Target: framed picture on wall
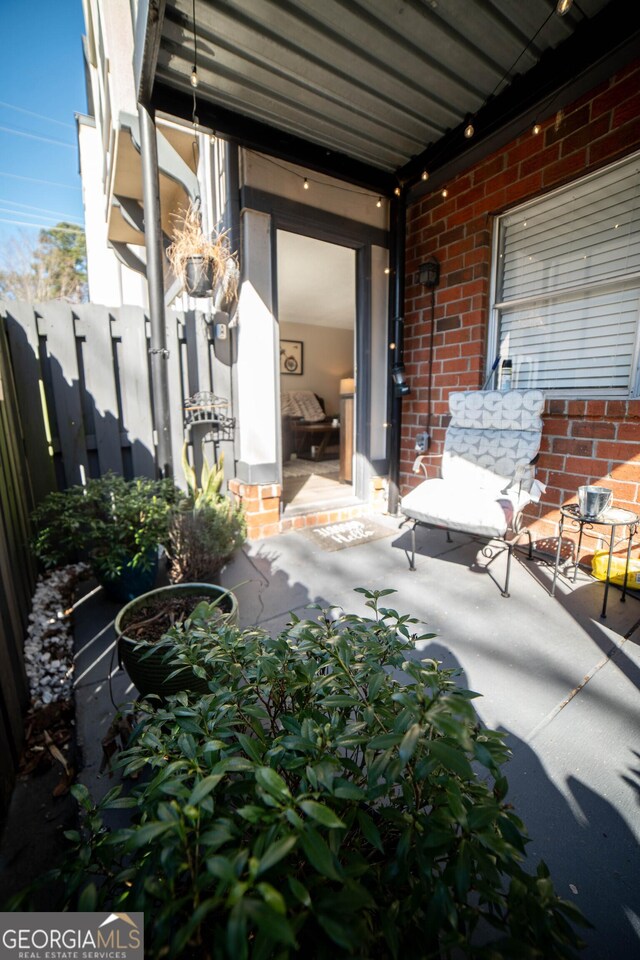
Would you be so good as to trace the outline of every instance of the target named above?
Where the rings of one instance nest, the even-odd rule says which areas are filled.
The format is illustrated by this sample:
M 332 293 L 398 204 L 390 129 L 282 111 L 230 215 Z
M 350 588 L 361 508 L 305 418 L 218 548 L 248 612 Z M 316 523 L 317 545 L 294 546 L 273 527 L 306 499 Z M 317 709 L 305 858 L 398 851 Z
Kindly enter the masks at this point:
M 280 340 L 280 374 L 303 375 L 303 342 L 292 340 Z

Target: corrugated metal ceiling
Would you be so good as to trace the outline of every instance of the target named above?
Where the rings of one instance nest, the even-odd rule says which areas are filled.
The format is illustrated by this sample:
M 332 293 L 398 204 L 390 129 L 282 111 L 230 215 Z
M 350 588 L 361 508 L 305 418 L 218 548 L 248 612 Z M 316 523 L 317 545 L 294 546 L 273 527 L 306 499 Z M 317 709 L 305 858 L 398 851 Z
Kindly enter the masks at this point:
M 525 74 L 608 5 L 606 0 L 579 0 L 565 17 L 558 16 L 551 0 L 216 0 L 212 3 L 196 0 L 196 53 L 199 113 L 204 103 L 250 121 L 255 121 L 387 173 L 396 172 L 442 138 L 506 89 L 514 76 Z M 154 83 L 191 96 L 190 77 L 194 62 L 193 0 L 166 0 Z

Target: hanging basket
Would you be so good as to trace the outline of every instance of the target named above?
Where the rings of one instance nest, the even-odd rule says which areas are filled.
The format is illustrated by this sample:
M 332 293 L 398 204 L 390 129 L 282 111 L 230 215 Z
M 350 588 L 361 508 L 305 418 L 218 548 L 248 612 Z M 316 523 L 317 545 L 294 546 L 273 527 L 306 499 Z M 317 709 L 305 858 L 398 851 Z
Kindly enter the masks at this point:
M 212 260 L 199 256 L 193 256 L 186 261 L 185 266 L 185 287 L 188 294 L 194 297 L 207 297 L 211 295 L 213 291 L 214 281 L 214 264 Z

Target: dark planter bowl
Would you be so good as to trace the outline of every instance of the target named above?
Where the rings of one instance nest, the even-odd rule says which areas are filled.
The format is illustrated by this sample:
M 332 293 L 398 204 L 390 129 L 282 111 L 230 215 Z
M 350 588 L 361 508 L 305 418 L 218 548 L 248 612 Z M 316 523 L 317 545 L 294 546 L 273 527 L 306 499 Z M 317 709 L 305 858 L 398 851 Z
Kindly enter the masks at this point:
M 194 297 L 206 297 L 211 295 L 213 291 L 214 273 L 214 265 L 212 261 L 206 259 L 201 256 L 195 256 L 186 261 L 185 270 L 185 287 L 188 294 Z
M 154 599 L 180 595 L 208 596 L 212 602 L 220 599 L 219 606 L 229 624 L 238 624 L 238 603 L 235 595 L 221 586 L 208 583 L 186 583 L 166 586 L 151 591 L 133 600 L 121 609 L 115 620 L 115 628 L 118 639 L 119 658 L 127 673 L 141 695 L 156 694 L 165 697 L 186 690 L 198 693 L 209 693 L 207 681 L 197 677 L 186 667 L 178 674 L 167 680 L 175 668 L 167 655 L 168 651 L 166 645 L 146 656 L 149 648 L 144 646 L 144 640 L 140 638 L 134 640 L 126 635 L 126 623 L 132 621 L 136 611 Z
M 111 599 L 124 603 L 131 601 L 153 589 L 156 581 L 158 569 L 158 561 L 157 548 L 154 548 L 143 567 L 135 567 L 129 563 L 124 566 L 120 575 L 116 576 L 110 576 L 101 571 L 98 564 L 94 564 L 96 578 L 107 594 Z

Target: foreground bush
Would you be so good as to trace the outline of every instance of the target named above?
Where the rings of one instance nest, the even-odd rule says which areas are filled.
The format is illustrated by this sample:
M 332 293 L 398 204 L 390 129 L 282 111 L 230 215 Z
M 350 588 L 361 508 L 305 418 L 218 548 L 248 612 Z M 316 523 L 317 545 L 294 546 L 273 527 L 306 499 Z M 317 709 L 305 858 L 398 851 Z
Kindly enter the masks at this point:
M 407 658 L 415 650 L 414 621 L 379 606 L 381 598 L 393 591 L 365 592 L 372 617 L 319 615 L 318 621 L 293 621 L 276 639 L 261 631 L 209 628 L 204 607 L 172 634 L 177 664 L 189 662 L 210 681 L 211 695 L 198 698 L 184 693 L 163 705 L 146 704 L 131 747 L 120 758 L 125 774 L 144 773 L 128 797 L 113 789 L 101 808 L 131 807 L 131 825 L 109 832 L 83 788 L 75 788 L 85 812 L 84 833 L 69 834 L 76 847 L 62 871 L 69 908 L 145 911 L 147 956 L 234 958 L 340 957 L 411 958 L 571 958 L 579 942 L 570 922 L 581 920 L 575 907 L 557 897 L 543 863 L 532 877 L 522 867 L 527 838 L 522 824 L 506 800 L 507 784 L 500 767 L 509 755 L 501 734 L 480 728 L 469 691 L 457 687 L 451 671 Z

